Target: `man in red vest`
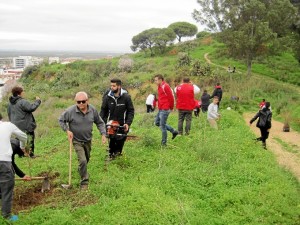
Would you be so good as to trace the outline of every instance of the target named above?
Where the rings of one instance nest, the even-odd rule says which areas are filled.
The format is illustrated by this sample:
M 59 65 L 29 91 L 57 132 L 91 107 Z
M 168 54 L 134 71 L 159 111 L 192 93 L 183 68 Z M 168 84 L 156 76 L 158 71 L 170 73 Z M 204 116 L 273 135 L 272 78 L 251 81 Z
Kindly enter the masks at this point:
M 179 135 L 183 135 L 183 124 L 184 120 L 186 120 L 185 131 L 185 135 L 189 135 L 191 127 L 192 115 L 195 104 L 194 95 L 200 92 L 200 88 L 198 86 L 191 84 L 193 83 L 189 80 L 191 79 L 187 77 L 183 79 L 183 83 L 176 87 L 175 89 L 176 97 L 177 95 L 176 107 L 178 110 L 178 129 Z

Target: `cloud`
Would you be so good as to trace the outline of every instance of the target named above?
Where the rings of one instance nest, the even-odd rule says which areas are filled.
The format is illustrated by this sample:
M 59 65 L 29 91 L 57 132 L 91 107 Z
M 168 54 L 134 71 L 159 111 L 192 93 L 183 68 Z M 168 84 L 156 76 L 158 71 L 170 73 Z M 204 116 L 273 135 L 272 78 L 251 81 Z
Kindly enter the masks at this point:
M 197 0 L 154 0 L 150 1 L 134 0 L 112 0 L 108 1 L 88 0 L 84 1 L 80 0 L 10 0 L 10 3 L 0 3 L 0 49 L 13 49 L 20 48 L 20 50 L 30 49 L 31 50 L 72 50 L 123 51 L 130 51 L 131 38 L 144 30 L 154 27 L 165 27 L 174 22 L 185 21 L 196 24 L 191 15 L 193 11 L 197 6 Z

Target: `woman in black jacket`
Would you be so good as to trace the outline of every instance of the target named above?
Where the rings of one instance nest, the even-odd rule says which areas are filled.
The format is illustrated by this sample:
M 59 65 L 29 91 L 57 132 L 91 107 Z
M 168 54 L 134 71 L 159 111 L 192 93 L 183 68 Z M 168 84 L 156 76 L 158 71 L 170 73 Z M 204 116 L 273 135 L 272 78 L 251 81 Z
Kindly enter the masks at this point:
M 255 140 L 259 141 L 262 141 L 263 146 L 266 150 L 266 139 L 267 139 L 269 135 L 269 131 L 271 127 L 272 112 L 270 110 L 270 102 L 266 102 L 264 107 L 250 120 L 250 125 L 258 118 L 259 118 L 256 125 L 260 130 L 261 132 L 261 137 L 260 137 Z

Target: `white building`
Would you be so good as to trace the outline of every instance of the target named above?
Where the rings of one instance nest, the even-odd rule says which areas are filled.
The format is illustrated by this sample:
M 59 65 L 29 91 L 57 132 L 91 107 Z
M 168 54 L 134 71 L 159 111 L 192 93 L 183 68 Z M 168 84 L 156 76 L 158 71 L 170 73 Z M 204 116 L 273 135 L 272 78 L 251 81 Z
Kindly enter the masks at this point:
M 18 57 L 13 57 L 13 67 L 16 68 L 26 68 L 28 66 L 39 65 L 41 62 L 42 64 L 43 58 L 38 57 L 26 56 L 20 56 Z

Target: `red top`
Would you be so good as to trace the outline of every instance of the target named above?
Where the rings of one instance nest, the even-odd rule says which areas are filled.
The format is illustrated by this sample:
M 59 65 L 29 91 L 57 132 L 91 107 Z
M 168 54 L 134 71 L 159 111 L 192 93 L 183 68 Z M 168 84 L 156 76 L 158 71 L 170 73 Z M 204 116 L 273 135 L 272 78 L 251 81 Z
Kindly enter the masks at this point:
M 174 107 L 174 98 L 173 93 L 170 87 L 167 83 L 163 81 L 158 87 L 158 109 L 161 110 L 172 110 Z
M 176 88 L 176 92 L 177 98 L 176 107 L 177 109 L 186 110 L 193 110 L 195 106 L 194 95 L 194 88 L 192 84 L 186 83 L 182 83 Z
M 260 109 L 262 109 L 265 105 L 266 102 L 262 101 L 259 105 Z

